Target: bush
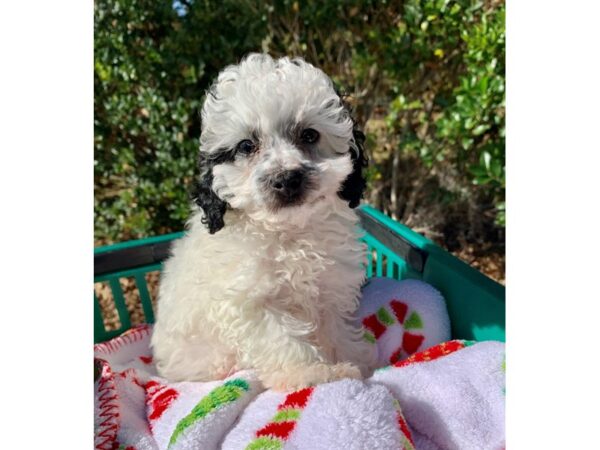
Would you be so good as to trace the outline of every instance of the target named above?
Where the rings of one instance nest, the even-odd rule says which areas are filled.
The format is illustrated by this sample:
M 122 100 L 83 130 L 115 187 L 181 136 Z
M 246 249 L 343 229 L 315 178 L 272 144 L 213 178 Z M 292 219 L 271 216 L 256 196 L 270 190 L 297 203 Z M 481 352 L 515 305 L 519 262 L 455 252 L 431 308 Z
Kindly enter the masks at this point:
M 252 12 L 231 1 L 211 1 L 194 4 L 184 16 L 182 3 L 177 11 L 170 0 L 100 0 L 95 2 L 95 237 L 97 241 L 104 242 L 134 238 L 181 229 L 189 211 L 187 188 L 194 175 L 200 128 L 199 108 L 205 89 L 223 66 L 237 60 L 239 56 L 259 47 L 265 22 L 257 20 Z
M 195 173 L 195 163 L 199 134 L 199 109 L 206 87 L 223 66 L 237 62 L 248 51 L 267 51 L 274 55 L 300 55 L 324 69 L 349 97 L 358 121 L 366 126 L 372 163 L 369 173 L 369 202 L 433 237 L 461 234 L 474 241 L 501 240 L 504 223 L 504 3 L 495 1 L 452 0 L 358 1 L 202 1 L 96 0 L 95 9 L 95 240 L 106 242 L 180 230 L 189 212 L 187 189 Z

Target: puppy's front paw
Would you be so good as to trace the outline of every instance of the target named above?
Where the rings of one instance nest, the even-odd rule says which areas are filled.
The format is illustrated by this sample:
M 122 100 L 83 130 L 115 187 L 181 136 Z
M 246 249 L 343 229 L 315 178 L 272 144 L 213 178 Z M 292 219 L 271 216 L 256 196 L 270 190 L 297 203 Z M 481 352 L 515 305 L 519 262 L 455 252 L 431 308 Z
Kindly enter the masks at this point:
M 361 370 L 351 363 L 339 363 L 331 365 L 323 363 L 319 363 L 301 367 L 296 367 L 265 374 L 260 378 L 266 388 L 270 388 L 276 391 L 290 391 L 347 378 L 358 379 L 362 379 Z

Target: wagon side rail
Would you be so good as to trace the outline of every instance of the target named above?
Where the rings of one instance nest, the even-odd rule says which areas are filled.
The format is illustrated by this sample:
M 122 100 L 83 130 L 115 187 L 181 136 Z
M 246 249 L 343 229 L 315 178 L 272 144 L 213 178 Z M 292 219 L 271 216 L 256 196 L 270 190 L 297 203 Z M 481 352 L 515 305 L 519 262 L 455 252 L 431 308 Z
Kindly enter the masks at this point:
M 399 279 L 411 278 L 426 281 L 438 289 L 446 300 L 452 325 L 452 334 L 454 338 L 481 340 L 505 340 L 505 315 L 504 306 L 505 288 L 442 249 L 426 238 L 369 206 L 363 205 L 357 210 L 364 233 L 362 238 L 367 246 L 367 265 L 365 269 L 367 277 L 381 276 Z M 94 342 L 102 342 L 120 334 L 131 327 L 131 319 L 120 282 L 122 278 L 134 278 L 146 323 L 154 323 L 154 313 L 145 275 L 149 272 L 161 270 L 163 262 L 169 255 L 172 242 L 184 235 L 180 232 L 96 248 L 94 254 L 94 283 L 104 282 L 109 285 L 120 323 L 119 329 L 108 330 L 105 326 L 99 300 L 94 292 Z
M 407 278 L 422 279 L 438 289 L 446 300 L 452 328 L 452 338 L 483 341 L 488 340 L 505 341 L 505 287 L 491 279 L 441 248 L 431 241 L 368 205 L 363 205 L 358 212 L 363 227 L 367 233 L 364 240 L 370 248 L 368 265 L 374 266 L 375 276 L 387 276 L 399 279 Z M 394 270 L 390 269 L 390 261 L 395 264 L 400 253 L 404 255 L 400 265 L 400 276 L 395 276 Z M 379 267 L 383 260 L 385 267 Z M 377 264 L 371 261 L 377 258 Z M 399 244 L 403 249 L 398 249 Z

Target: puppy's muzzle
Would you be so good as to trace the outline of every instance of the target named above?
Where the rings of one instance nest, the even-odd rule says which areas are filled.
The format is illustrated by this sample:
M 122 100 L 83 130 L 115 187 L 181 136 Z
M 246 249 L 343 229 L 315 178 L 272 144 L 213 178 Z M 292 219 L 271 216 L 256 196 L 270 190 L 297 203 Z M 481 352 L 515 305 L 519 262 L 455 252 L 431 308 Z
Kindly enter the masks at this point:
M 283 171 L 270 179 L 270 188 L 278 200 L 283 204 L 289 204 L 298 202 L 303 196 L 307 187 L 308 182 L 307 171 L 303 169 Z

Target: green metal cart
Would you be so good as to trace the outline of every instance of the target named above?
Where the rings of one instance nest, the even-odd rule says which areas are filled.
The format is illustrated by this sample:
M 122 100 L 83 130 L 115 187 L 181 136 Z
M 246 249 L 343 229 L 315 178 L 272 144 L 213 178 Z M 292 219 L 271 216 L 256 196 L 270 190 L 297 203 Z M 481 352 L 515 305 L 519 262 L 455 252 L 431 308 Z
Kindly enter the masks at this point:
M 362 206 L 357 210 L 365 233 L 362 238 L 368 247 L 368 263 L 366 269 L 367 277 L 382 276 L 397 279 L 411 278 L 426 281 L 438 289 L 446 299 L 452 327 L 452 337 L 456 339 L 479 340 L 505 340 L 505 288 L 442 249 L 427 239 L 369 206 Z M 120 323 L 119 329 L 106 330 L 99 300 L 94 293 L 94 342 L 105 341 L 122 333 L 133 326 L 119 279 L 132 277 L 135 281 L 146 324 L 154 322 L 153 306 L 145 275 L 150 272 L 160 270 L 163 262 L 169 255 L 171 242 L 181 237 L 182 232 L 95 248 L 95 283 L 103 282 L 109 285 Z

